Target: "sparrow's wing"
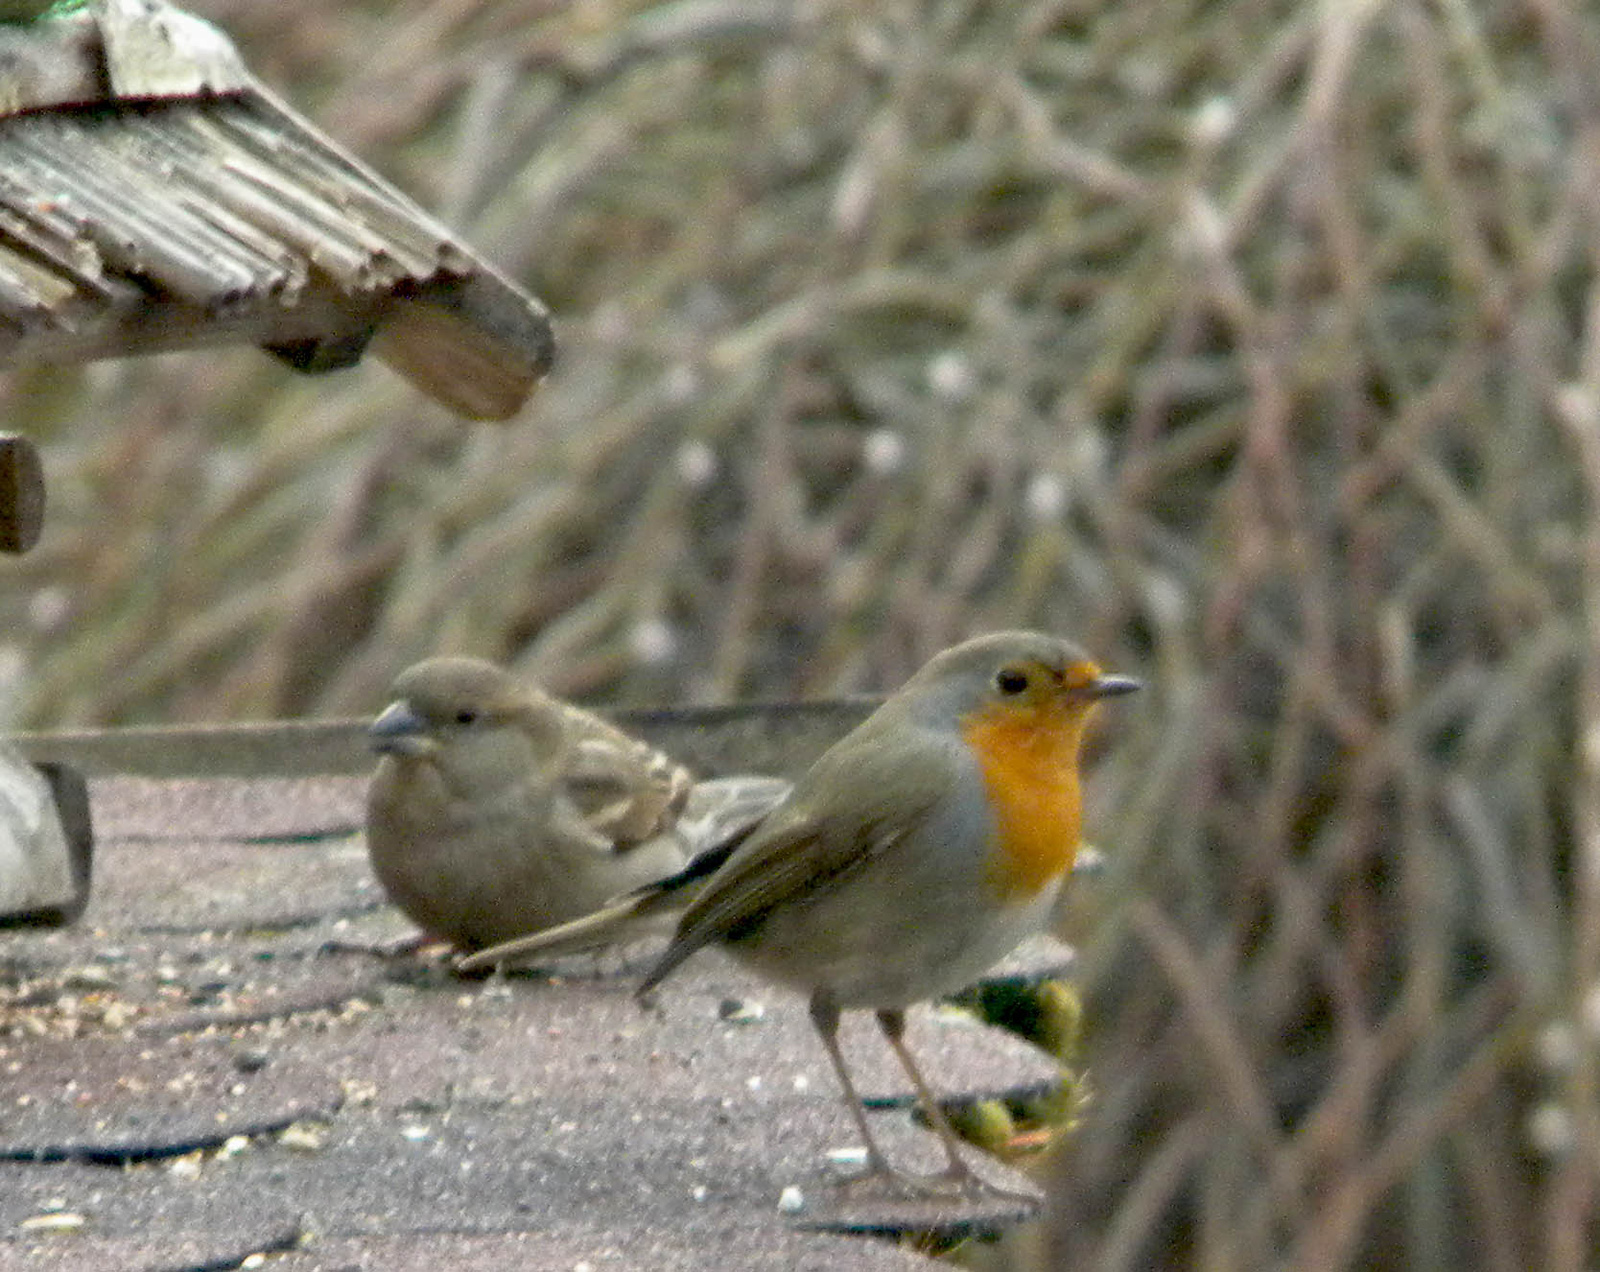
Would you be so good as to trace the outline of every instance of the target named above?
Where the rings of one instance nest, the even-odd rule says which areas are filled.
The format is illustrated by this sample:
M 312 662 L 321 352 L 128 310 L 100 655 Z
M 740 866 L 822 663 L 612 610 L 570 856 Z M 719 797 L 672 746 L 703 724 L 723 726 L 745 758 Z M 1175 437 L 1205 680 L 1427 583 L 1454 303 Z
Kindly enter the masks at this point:
M 562 705 L 567 715 L 558 787 L 593 831 L 623 850 L 669 828 L 688 797 L 694 781 L 687 769 L 651 746 L 629 736 L 589 713 Z

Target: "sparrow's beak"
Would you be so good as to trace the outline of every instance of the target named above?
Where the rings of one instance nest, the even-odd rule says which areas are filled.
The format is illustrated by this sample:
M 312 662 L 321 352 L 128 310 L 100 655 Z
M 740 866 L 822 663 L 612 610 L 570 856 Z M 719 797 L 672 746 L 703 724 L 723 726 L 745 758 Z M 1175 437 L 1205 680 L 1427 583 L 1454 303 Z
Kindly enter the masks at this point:
M 368 730 L 369 744 L 377 753 L 408 757 L 417 757 L 430 753 L 437 746 L 428 733 L 426 721 L 414 712 L 407 700 L 401 699 L 390 704 L 372 723 Z
M 1112 674 L 1101 674 L 1086 687 L 1090 696 L 1097 699 L 1125 695 L 1137 691 L 1143 687 L 1143 682 L 1134 677 Z

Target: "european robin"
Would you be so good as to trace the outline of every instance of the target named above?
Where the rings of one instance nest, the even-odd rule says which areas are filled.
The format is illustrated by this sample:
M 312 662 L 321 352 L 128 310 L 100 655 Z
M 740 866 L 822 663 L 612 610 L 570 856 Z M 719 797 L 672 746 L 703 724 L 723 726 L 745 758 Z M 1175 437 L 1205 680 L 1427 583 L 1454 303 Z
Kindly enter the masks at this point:
M 671 942 L 638 989 L 645 996 L 700 947 L 718 943 L 771 979 L 809 994 L 809 1010 L 868 1153 L 866 1177 L 894 1175 L 869 1126 L 835 1036 L 842 1010 L 871 1008 L 942 1141 L 947 1166 L 934 1180 L 899 1182 L 917 1191 L 982 1190 L 903 1039 L 907 1005 L 963 988 L 1046 923 L 1080 844 L 1079 757 L 1085 730 L 1100 700 L 1136 690 L 1139 681 L 1103 672 L 1076 644 L 1040 633 L 1006 632 L 975 638 L 938 654 L 862 724 L 822 755 L 783 802 L 716 869 L 683 911 Z M 652 905 L 707 872 L 701 862 L 681 874 L 616 903 L 613 910 Z M 472 961 L 494 961 L 493 949 Z
M 501 943 L 593 911 L 619 892 L 654 882 L 683 868 L 693 855 L 746 832 L 788 792 L 791 784 L 775 778 L 733 778 L 697 783 L 685 767 L 587 711 L 560 700 L 484 661 L 435 657 L 405 670 L 393 684 L 393 699 L 370 727 L 370 741 L 381 757 L 368 791 L 366 841 L 372 868 L 391 900 L 428 934 L 469 950 Z M 623 941 L 641 933 L 617 928 L 606 939 Z

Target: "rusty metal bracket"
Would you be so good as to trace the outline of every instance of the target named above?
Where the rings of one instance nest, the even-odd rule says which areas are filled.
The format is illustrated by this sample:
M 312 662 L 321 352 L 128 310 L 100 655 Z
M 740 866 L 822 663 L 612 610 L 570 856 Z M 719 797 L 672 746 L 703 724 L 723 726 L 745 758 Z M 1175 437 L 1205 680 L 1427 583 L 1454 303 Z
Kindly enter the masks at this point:
M 89 898 L 93 836 L 86 782 L 74 770 L 58 764 L 29 765 L 8 748 L 0 747 L 0 928 L 19 926 L 58 926 L 72 922 L 81 914 Z

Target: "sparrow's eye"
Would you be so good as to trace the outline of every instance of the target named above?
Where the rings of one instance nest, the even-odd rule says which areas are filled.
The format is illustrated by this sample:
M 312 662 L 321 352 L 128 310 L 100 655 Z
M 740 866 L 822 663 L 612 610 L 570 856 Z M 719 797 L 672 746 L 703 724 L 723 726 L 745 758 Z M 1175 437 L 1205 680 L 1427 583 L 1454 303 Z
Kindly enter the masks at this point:
M 1028 687 L 1029 681 L 1027 674 L 1020 670 L 1013 668 L 1004 668 L 997 673 L 995 680 L 996 686 L 1003 695 L 1015 695 L 1021 693 Z
M 475 724 L 479 718 L 478 713 L 474 710 L 469 708 L 465 708 L 457 711 L 454 718 L 457 725 L 468 726 Z

